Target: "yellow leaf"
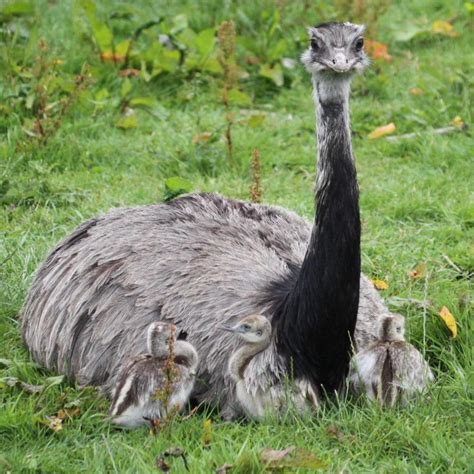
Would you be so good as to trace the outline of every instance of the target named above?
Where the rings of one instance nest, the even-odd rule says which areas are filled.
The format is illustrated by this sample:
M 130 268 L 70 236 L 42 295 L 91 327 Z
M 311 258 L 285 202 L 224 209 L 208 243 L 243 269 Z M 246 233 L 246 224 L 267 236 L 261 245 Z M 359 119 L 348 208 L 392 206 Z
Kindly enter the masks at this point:
M 414 271 L 409 272 L 409 276 L 413 279 L 419 279 L 424 277 L 426 273 L 427 267 L 426 263 L 422 262 L 413 270 Z
M 461 34 L 453 30 L 453 28 L 452 24 L 446 21 L 440 20 L 437 21 L 433 22 L 432 27 L 432 31 L 435 33 L 443 34 L 448 36 L 455 37 L 459 36 Z
M 389 286 L 388 283 L 383 280 L 379 279 L 373 279 L 371 280 L 375 287 L 380 290 L 387 290 Z
M 413 95 L 419 96 L 424 94 L 424 90 L 418 87 L 414 87 L 410 89 L 409 92 Z
M 458 333 L 456 321 L 454 317 L 447 307 L 443 306 L 439 313 L 439 314 L 452 334 L 452 338 L 456 338 Z
M 207 447 L 211 444 L 212 440 L 212 420 L 208 419 L 205 419 L 203 423 L 203 430 L 202 441 L 204 446 Z
M 392 134 L 395 132 L 396 128 L 395 124 L 392 122 L 387 125 L 383 126 L 377 128 L 368 135 L 369 140 L 370 139 L 375 139 L 388 135 Z
M 62 420 L 61 418 L 57 417 L 47 417 L 48 423 L 47 423 L 49 428 L 55 432 L 58 432 L 62 430 L 63 429 Z
M 462 128 L 466 125 L 465 124 L 463 120 L 460 116 L 456 116 L 452 121 L 451 123 L 455 126 L 461 128 Z
M 192 143 L 194 144 L 201 143 L 205 143 L 209 141 L 212 136 L 212 133 L 210 132 L 203 132 L 203 133 L 195 135 L 192 139 Z

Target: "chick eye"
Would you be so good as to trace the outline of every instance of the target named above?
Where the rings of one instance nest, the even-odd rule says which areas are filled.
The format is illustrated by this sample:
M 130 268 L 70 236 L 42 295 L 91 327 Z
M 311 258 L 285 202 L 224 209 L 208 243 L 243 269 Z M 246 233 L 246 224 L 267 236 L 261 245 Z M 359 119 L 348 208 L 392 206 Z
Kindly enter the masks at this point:
M 355 46 L 356 51 L 361 51 L 364 45 L 364 39 L 362 38 L 360 38 L 356 41 Z
M 320 47 L 318 43 L 315 38 L 311 38 L 311 47 L 313 51 L 317 51 L 321 48 Z
M 263 331 L 260 330 L 256 331 L 256 335 L 259 336 L 263 335 L 262 334 L 262 332 Z

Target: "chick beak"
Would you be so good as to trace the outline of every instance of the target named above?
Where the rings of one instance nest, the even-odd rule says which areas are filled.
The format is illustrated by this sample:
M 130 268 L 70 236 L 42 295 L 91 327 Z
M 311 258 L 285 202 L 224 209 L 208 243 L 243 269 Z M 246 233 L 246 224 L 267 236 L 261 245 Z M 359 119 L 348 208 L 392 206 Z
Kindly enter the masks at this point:
M 221 325 L 216 327 L 219 329 L 225 331 L 234 333 L 237 330 L 232 327 Z

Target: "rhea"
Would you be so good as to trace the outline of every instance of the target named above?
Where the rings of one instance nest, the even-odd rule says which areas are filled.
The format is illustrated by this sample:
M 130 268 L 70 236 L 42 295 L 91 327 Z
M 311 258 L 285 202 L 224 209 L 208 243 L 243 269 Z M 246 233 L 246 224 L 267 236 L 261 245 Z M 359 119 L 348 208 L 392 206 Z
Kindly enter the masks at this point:
M 118 373 L 110 411 L 114 423 L 128 427 L 136 427 L 148 422 L 165 418 L 172 413 L 178 413 L 182 411 L 188 400 L 193 388 L 198 361 L 198 354 L 191 344 L 183 340 L 176 340 L 176 327 L 168 323 L 156 322 L 149 325 L 147 337 L 147 345 L 148 353 L 130 359 Z
M 227 367 L 232 335 L 223 332 L 212 337 L 216 325 L 226 324 L 251 314 L 265 314 L 272 322 L 274 336 L 268 347 L 254 356 L 245 372 L 246 383 L 250 390 L 263 390 L 286 379 L 290 372 L 297 380 L 306 380 L 318 394 L 333 393 L 341 388 L 348 372 L 353 336 L 360 349 L 377 340 L 381 319 L 390 314 L 370 281 L 360 274 L 360 223 L 357 175 L 352 147 L 349 108 L 350 85 L 353 77 L 367 66 L 368 61 L 364 48 L 364 26 L 347 23 L 328 23 L 309 29 L 309 47 L 301 58 L 312 79 L 317 116 L 318 174 L 316 189 L 316 216 L 313 224 L 283 208 L 224 198 L 216 194 L 197 193 L 178 198 L 168 203 L 115 210 L 85 222 L 54 248 L 36 274 L 22 312 L 22 335 L 35 360 L 85 384 L 100 386 L 107 392 L 115 386 L 117 370 L 134 351 L 144 346 L 143 335 L 150 322 L 161 320 L 175 323 L 189 334 L 189 340 L 203 357 L 198 367 L 198 379 L 193 394 L 197 401 L 220 406 L 222 415 L 230 418 L 235 415 L 235 382 L 228 376 Z
M 316 408 L 318 404 L 317 396 L 309 384 L 303 381 L 294 382 L 288 378 L 288 383 L 271 386 L 268 390 L 261 390 L 253 391 L 247 386 L 245 372 L 250 362 L 254 356 L 269 346 L 271 340 L 272 330 L 270 321 L 264 315 L 251 315 L 244 318 L 232 327 L 222 326 L 224 330 L 238 334 L 244 343 L 240 348 L 233 352 L 229 360 L 228 369 L 229 374 L 235 383 L 235 390 L 237 401 L 247 416 L 253 418 L 262 418 L 268 415 L 280 414 L 289 407 L 295 407 L 299 413 L 310 413 L 312 408 Z
M 405 318 L 399 314 L 395 314 L 384 319 L 380 332 L 380 341 L 358 352 L 351 361 L 351 367 L 349 381 L 356 393 L 366 393 L 369 399 L 379 401 L 382 405 L 394 406 L 397 401 L 406 403 L 410 397 L 425 390 L 429 382 L 433 381 L 434 377 L 430 368 L 417 349 L 405 340 Z

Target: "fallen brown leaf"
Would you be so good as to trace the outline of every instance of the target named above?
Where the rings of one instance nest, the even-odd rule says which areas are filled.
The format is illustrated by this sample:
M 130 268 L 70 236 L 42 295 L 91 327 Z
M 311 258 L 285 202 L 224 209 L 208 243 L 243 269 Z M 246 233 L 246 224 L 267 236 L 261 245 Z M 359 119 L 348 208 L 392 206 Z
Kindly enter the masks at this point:
M 293 452 L 297 448 L 294 446 L 290 446 L 283 450 L 274 450 L 270 448 L 265 448 L 261 453 L 260 459 L 264 463 L 270 463 L 282 460 L 283 459 Z
M 383 126 L 379 127 L 372 131 L 368 136 L 369 139 L 375 139 L 388 135 L 392 134 L 395 132 L 396 128 L 395 124 L 393 122 Z
M 47 422 L 46 423 L 49 428 L 55 432 L 60 432 L 63 428 L 62 419 L 61 419 L 57 417 L 46 417 Z
M 157 466 L 161 471 L 166 472 L 170 471 L 171 467 L 163 458 L 159 457 L 158 457 L 156 462 L 157 464 Z
M 342 442 L 345 440 L 345 436 L 343 432 L 338 429 L 336 425 L 332 424 L 328 426 L 326 432 L 332 437 L 336 438 L 338 441 Z
M 124 62 L 125 60 L 125 56 L 117 53 L 114 53 L 110 51 L 105 51 L 107 52 L 102 52 L 100 55 L 101 60 L 104 61 L 111 61 L 115 63 Z
M 440 20 L 436 21 L 434 21 L 432 25 L 432 31 L 435 33 L 441 34 L 452 37 L 456 37 L 461 36 L 459 32 L 454 31 L 453 26 L 452 24 L 446 21 Z
M 234 466 L 233 465 L 233 464 L 226 463 L 215 470 L 216 474 L 225 474 L 230 473 Z
M 299 468 L 314 469 L 320 469 L 325 467 L 325 464 L 320 461 L 313 453 L 302 448 L 296 448 L 295 446 L 291 446 L 283 450 L 275 450 L 267 448 L 262 451 L 260 457 L 261 462 L 265 465 L 265 469 L 270 470 L 280 470 L 288 468 L 291 469 Z
M 44 385 L 34 385 L 26 383 L 22 381 L 15 377 L 6 377 L 1 380 L 8 386 L 19 388 L 25 392 L 31 394 L 41 393 L 45 387 Z
M 212 133 L 210 132 L 203 132 L 203 133 L 195 135 L 192 139 L 192 143 L 194 144 L 201 143 L 207 143 L 210 139 L 212 137 Z
M 139 76 L 141 72 L 139 69 L 129 68 L 128 69 L 124 69 L 119 71 L 119 76 L 124 77 L 134 77 Z
M 186 470 L 189 471 L 189 468 L 186 456 L 185 450 L 180 447 L 172 447 L 164 451 L 157 459 L 157 464 L 159 468 L 166 472 L 171 469 L 171 465 L 165 461 L 165 458 L 174 457 L 180 457 L 183 461 Z
M 80 415 L 81 411 L 80 407 L 76 407 L 72 408 L 68 408 L 60 409 L 57 414 L 56 417 L 62 420 L 71 419 Z
M 419 263 L 415 269 L 415 270 L 409 272 L 409 274 L 410 278 L 415 279 L 419 279 L 423 278 L 426 274 L 427 267 L 426 263 L 422 262 L 420 264 Z
M 418 87 L 414 87 L 409 90 L 409 91 L 412 95 L 419 96 L 424 94 L 425 93 L 424 90 Z
M 372 56 L 376 61 L 380 59 L 386 62 L 390 62 L 393 60 L 392 56 L 388 52 L 388 45 L 374 40 L 366 39 L 365 42 L 365 49 L 371 57 Z

